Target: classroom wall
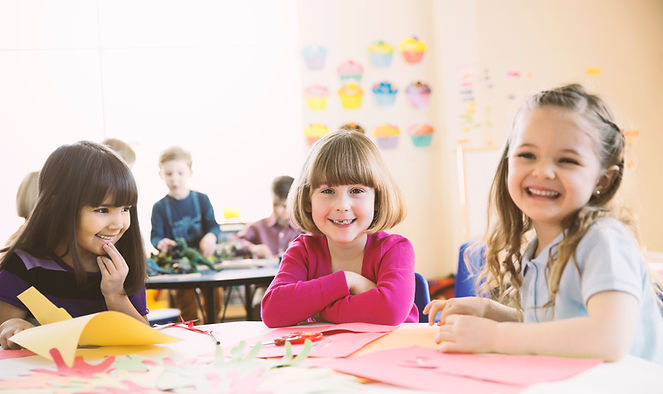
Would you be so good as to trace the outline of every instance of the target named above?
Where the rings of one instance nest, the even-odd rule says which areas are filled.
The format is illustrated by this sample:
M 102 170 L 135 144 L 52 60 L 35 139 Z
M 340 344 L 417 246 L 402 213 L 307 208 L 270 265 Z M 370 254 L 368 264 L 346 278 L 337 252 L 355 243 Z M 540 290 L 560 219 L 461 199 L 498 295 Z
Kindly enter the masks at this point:
M 500 149 L 514 111 L 527 94 L 565 82 L 581 82 L 607 99 L 614 109 L 619 124 L 629 132 L 628 169 L 621 199 L 634 210 L 640 224 L 643 245 L 652 250 L 663 250 L 658 228 L 663 219 L 663 190 L 656 161 L 663 143 L 656 116 L 663 105 L 663 22 L 663 3 L 657 0 L 507 1 L 472 0 L 354 1 L 249 1 L 245 2 L 77 0 L 0 2 L 0 125 L 5 151 L 0 157 L 0 168 L 7 169 L 0 199 L 0 239 L 6 239 L 20 223 L 14 211 L 14 194 L 24 174 L 40 168 L 49 152 L 61 144 L 82 139 L 101 140 L 108 137 L 124 139 L 136 150 L 138 159 L 134 169 L 141 192 L 139 207 L 142 229 L 147 235 L 151 205 L 167 192 L 156 171 L 159 152 L 177 143 L 192 151 L 194 158 L 193 187 L 209 194 L 221 221 L 223 208 L 239 209 L 243 220 L 252 221 L 270 213 L 269 181 L 281 173 L 296 176 L 308 150 L 303 131 L 310 122 L 323 122 L 333 129 L 349 120 L 361 123 L 370 132 L 384 121 L 397 124 L 404 133 L 397 149 L 382 152 L 407 201 L 409 217 L 392 231 L 408 236 L 416 249 L 416 269 L 429 278 L 455 271 L 457 245 L 480 231 L 469 231 L 467 210 L 482 211 L 481 202 L 467 202 L 467 195 L 485 194 L 485 180 L 467 179 L 465 194 L 461 189 L 459 145 L 465 152 Z M 384 77 L 404 86 L 412 80 L 424 80 L 433 88 L 430 107 L 414 111 L 400 95 L 393 110 L 375 106 L 369 86 Z M 422 63 L 408 66 L 396 57 L 391 68 L 379 71 L 368 64 L 366 47 L 380 38 L 395 46 L 414 33 L 429 45 Z M 356 112 L 342 109 L 338 101 L 336 67 L 350 57 L 365 64 L 364 103 Z M 330 86 L 329 110 L 312 114 L 302 100 L 302 88 L 319 80 Z M 322 43 L 330 50 L 327 68 L 318 74 L 305 70 L 299 51 L 308 43 Z M 407 126 L 420 119 L 431 123 L 436 130 L 430 147 L 417 148 L 407 139 Z M 491 168 L 481 159 L 468 159 L 472 168 L 486 168 L 482 176 L 490 179 Z

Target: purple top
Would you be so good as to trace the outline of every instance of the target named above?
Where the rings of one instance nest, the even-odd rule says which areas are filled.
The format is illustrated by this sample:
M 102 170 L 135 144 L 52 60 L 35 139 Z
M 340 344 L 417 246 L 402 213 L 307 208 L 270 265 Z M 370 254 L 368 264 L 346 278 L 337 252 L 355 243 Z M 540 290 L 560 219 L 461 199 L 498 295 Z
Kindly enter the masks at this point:
M 65 309 L 72 317 L 76 317 L 108 310 L 100 288 L 101 274 L 97 272 L 87 272 L 87 282 L 83 285 L 77 284 L 73 268 L 57 258 L 49 259 L 37 258 L 22 250 L 17 249 L 14 253 L 6 259 L 0 272 L 0 301 L 4 302 L 27 311 L 27 307 L 16 297 L 31 286 L 33 286 L 54 304 Z M 143 289 L 128 298 L 141 315 L 146 315 L 149 311 L 146 305 L 146 299 L 145 290 Z
M 320 320 L 334 323 L 357 322 L 392 325 L 418 321 L 418 311 L 414 301 L 415 284 L 414 275 L 414 252 L 409 240 L 399 235 L 381 232 L 374 234 L 368 234 L 361 271 L 362 276 L 376 283 L 376 288 L 357 295 L 350 295 L 343 271 L 331 272 L 331 260 L 326 237 L 318 235 L 302 235 L 294 241 L 283 257 L 279 271 L 267 290 L 262 301 L 262 319 L 267 326 L 274 327 L 294 325 L 317 315 Z
M 272 216 L 260 220 L 251 224 L 237 234 L 237 237 L 241 244 L 244 252 L 248 252 L 248 246 L 255 245 L 264 244 L 269 247 L 273 255 L 278 256 L 282 255 L 289 246 L 291 242 L 301 234 L 301 231 L 290 224 L 284 226 L 280 226 L 273 214 Z

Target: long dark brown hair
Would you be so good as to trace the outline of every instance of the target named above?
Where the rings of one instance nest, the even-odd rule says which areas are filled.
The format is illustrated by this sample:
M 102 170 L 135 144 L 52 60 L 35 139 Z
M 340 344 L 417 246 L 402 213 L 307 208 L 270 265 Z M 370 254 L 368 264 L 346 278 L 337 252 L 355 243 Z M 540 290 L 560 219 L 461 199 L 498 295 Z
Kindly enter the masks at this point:
M 106 197 L 110 197 L 114 206 L 131 206 L 130 215 L 131 225 L 115 245 L 129 266 L 129 272 L 124 284 L 127 294 L 132 295 L 144 287 L 146 257 L 141 239 L 136 206 L 138 194 L 134 177 L 124 161 L 114 152 L 105 146 L 92 142 L 82 141 L 77 143 L 59 147 L 48 157 L 41 171 L 39 179 L 39 196 L 33 212 L 15 243 L 11 245 L 0 263 L 0 270 L 16 248 L 24 250 L 38 258 L 52 258 L 63 244 L 66 248 L 64 255 L 71 253 L 77 283 L 84 283 L 87 276 L 82 264 L 79 247 L 76 240 L 81 209 L 85 206 L 100 206 Z
M 600 194 L 593 194 L 589 201 L 579 210 L 565 219 L 562 224 L 567 234 L 550 256 L 547 266 L 550 299 L 544 307 L 553 307 L 563 271 L 570 260 L 579 269 L 575 257 L 575 252 L 578 244 L 592 224 L 604 216 L 615 216 L 608 203 L 612 200 L 620 185 L 624 170 L 624 152 L 625 140 L 624 135 L 614 122 L 610 111 L 601 98 L 586 92 L 582 86 L 577 84 L 571 84 L 551 90 L 543 91 L 531 97 L 519 111 L 515 118 L 511 133 L 503 150 L 491 188 L 489 200 L 489 223 L 494 215 L 495 223 L 491 226 L 487 236 L 486 263 L 479 275 L 477 283 L 482 283 L 479 290 L 483 294 L 489 294 L 504 303 L 520 308 L 519 292 L 522 285 L 522 255 L 526 233 L 532 229 L 532 222 L 516 205 L 509 194 L 507 185 L 509 156 L 514 132 L 525 117 L 535 109 L 543 107 L 561 108 L 577 114 L 585 120 L 590 133 L 596 141 L 601 168 L 606 169 L 616 166 L 616 173 L 610 179 L 607 185 L 600 190 Z M 632 224 L 624 214 L 618 218 L 628 225 Z

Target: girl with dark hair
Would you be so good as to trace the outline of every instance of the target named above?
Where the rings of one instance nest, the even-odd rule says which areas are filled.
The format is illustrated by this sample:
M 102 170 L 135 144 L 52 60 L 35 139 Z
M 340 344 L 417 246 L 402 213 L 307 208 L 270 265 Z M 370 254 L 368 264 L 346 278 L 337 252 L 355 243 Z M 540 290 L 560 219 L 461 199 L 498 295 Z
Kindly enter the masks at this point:
M 17 296 L 32 285 L 57 306 L 66 309 L 73 317 L 109 310 L 119 311 L 146 322 L 147 311 L 144 285 L 145 271 L 145 258 L 137 218 L 137 188 L 133 177 L 125 162 L 109 148 L 95 143 L 83 141 L 74 144 L 61 146 L 48 157 L 41 171 L 39 181 L 39 196 L 33 212 L 15 243 L 11 245 L 0 262 L 0 344 L 5 349 L 18 347 L 8 339 L 18 332 L 33 326 L 31 314 Z

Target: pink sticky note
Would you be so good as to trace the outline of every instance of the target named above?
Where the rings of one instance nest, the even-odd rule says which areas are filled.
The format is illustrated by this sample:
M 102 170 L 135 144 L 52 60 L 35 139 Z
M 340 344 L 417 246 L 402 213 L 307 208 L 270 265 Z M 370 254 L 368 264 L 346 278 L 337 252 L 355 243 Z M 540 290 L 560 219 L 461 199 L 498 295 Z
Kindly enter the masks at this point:
M 0 349 L 0 360 L 6 359 L 17 358 L 25 357 L 35 355 L 35 353 L 31 351 L 26 349 L 14 350 L 8 350 Z
M 250 346 L 258 342 L 268 342 L 277 337 L 286 336 L 294 332 L 322 332 L 324 335 L 322 339 L 314 342 L 309 357 L 324 357 L 331 358 L 348 356 L 367 344 L 393 331 L 396 327 L 392 326 L 363 323 L 344 323 L 327 326 L 299 326 L 278 328 L 269 333 L 247 341 Z M 262 358 L 281 357 L 285 355 L 285 346 L 279 346 L 272 344 L 263 345 L 257 356 Z M 304 344 L 292 345 L 292 352 L 296 355 L 304 348 Z

